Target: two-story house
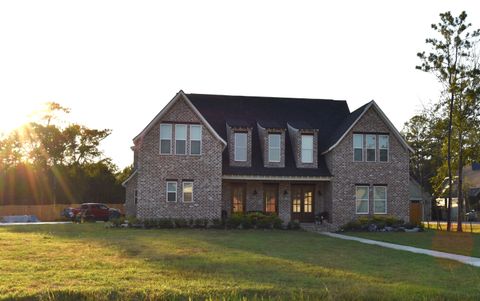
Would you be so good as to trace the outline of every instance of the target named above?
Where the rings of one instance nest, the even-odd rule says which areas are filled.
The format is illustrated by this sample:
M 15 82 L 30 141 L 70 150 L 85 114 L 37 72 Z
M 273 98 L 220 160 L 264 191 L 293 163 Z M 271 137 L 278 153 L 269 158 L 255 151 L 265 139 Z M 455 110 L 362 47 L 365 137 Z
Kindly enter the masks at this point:
M 134 140 L 134 172 L 124 183 L 126 190 L 126 213 L 141 218 L 219 218 L 224 214 L 258 211 L 277 214 L 285 221 L 313 222 L 316 214 L 328 212 L 328 222 L 338 226 L 358 217 L 368 215 L 392 215 L 405 220 L 409 218 L 409 154 L 410 148 L 376 103 L 371 101 L 351 113 L 345 101 L 309 99 L 190 94 L 180 91 Z

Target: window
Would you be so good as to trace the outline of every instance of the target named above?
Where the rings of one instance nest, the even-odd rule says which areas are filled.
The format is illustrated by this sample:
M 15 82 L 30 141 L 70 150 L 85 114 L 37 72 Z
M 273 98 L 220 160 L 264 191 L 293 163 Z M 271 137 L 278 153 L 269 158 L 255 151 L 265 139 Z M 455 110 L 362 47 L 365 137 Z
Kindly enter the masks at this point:
M 243 213 L 245 212 L 246 194 L 246 186 L 244 185 L 238 184 L 233 186 L 232 197 L 232 212 L 235 213 Z
M 277 211 L 277 198 L 278 186 L 274 184 L 268 184 L 264 186 L 265 204 L 265 212 L 268 213 L 276 213 Z
M 379 161 L 382 162 L 388 162 L 389 150 L 389 136 L 387 135 L 380 135 L 378 136 L 379 142 Z
M 373 187 L 374 191 L 374 197 L 373 195 L 374 200 L 373 209 L 374 213 L 379 214 L 386 214 L 387 212 L 387 187 L 385 186 L 375 186 Z
M 200 155 L 201 153 L 201 145 L 202 127 L 199 125 L 190 125 L 190 154 L 193 155 Z
M 170 124 L 161 124 L 160 127 L 160 154 L 171 154 L 172 133 L 172 125 Z
M 363 161 L 363 134 L 354 134 L 353 137 L 353 141 L 354 157 L 354 161 Z
M 176 125 L 175 126 L 175 154 L 185 155 L 186 153 L 186 145 L 187 129 L 187 125 L 178 124 Z
M 368 134 L 366 136 L 365 134 L 366 140 L 366 157 L 367 155 L 366 161 L 369 162 L 375 162 L 376 160 L 376 135 Z
M 136 188 L 134 191 L 134 204 L 136 205 L 138 202 L 138 191 Z
M 247 133 L 237 132 L 235 133 L 234 134 L 234 161 L 243 161 L 243 162 L 247 161 Z
M 183 202 L 193 202 L 193 182 L 183 182 Z
M 268 137 L 268 161 L 271 162 L 280 162 L 281 160 L 281 135 L 279 134 L 269 134 Z
M 177 182 L 167 182 L 167 202 L 176 202 L 177 200 Z
M 313 163 L 313 135 L 302 135 L 301 138 L 301 162 L 304 163 Z
M 356 213 L 359 214 L 368 214 L 369 212 L 369 187 L 367 186 L 356 186 Z

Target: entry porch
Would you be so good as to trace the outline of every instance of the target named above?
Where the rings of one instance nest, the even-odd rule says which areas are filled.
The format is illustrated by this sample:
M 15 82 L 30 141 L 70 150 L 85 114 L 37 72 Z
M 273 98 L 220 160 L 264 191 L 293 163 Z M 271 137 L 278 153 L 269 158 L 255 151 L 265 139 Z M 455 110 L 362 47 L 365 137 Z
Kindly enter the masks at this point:
M 321 214 L 326 216 L 328 221 L 331 210 L 331 182 L 327 181 L 310 181 L 302 179 L 297 181 L 287 180 L 256 180 L 224 179 L 222 185 L 222 208 L 223 214 L 230 215 L 236 213 L 262 212 L 269 214 L 276 214 L 285 222 L 296 220 L 301 223 L 313 223 L 317 217 Z

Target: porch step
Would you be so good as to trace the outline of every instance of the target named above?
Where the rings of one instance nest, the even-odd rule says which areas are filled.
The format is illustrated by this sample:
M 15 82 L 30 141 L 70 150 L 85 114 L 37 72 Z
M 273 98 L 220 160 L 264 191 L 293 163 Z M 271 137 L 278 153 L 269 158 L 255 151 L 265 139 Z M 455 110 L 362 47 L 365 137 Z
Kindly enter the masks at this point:
M 330 223 L 326 222 L 322 223 L 324 224 L 310 223 L 301 223 L 300 226 L 303 230 L 310 232 L 334 232 L 338 230 L 338 227 Z

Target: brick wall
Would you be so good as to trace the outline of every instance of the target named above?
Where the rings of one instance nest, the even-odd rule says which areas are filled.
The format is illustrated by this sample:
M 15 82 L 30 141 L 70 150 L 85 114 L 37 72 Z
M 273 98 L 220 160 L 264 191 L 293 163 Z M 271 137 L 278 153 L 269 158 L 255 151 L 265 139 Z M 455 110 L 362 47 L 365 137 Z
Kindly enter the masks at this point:
M 390 130 L 372 106 L 346 136 L 339 145 L 326 155 L 326 162 L 333 177 L 331 191 L 331 202 L 332 222 L 337 225 L 342 225 L 353 219 L 363 215 L 356 214 L 355 199 L 355 184 L 366 184 L 370 185 L 369 204 L 369 215 L 373 215 L 373 185 L 387 185 L 387 213 L 408 221 L 409 215 L 409 154 L 392 132 L 389 136 L 389 162 L 353 162 L 353 132 L 372 133 L 389 133 Z
M 137 206 L 135 203 L 134 196 L 134 192 L 136 188 L 137 190 L 137 178 L 138 174 L 135 174 L 126 184 L 126 191 L 125 208 L 125 212 L 126 216 L 136 216 L 137 214 Z
M 203 125 L 202 130 L 202 155 L 189 155 L 189 131 L 187 131 L 187 155 L 159 155 L 159 133 L 160 123 L 165 122 L 185 124 L 201 124 L 201 120 L 191 109 L 183 98 L 179 98 L 177 101 L 140 141 L 138 155 L 139 167 L 137 177 L 138 196 L 137 213 L 138 218 L 158 218 L 162 217 L 181 218 L 219 218 L 221 213 L 221 191 L 222 157 L 223 144 Z M 194 202 L 185 204 L 182 200 L 182 184 L 184 180 L 193 181 L 193 194 Z M 166 202 L 166 181 L 177 180 L 177 202 Z M 174 148 L 172 139 L 172 154 Z

